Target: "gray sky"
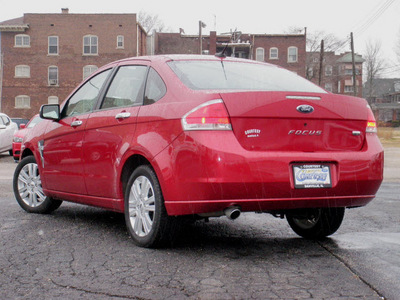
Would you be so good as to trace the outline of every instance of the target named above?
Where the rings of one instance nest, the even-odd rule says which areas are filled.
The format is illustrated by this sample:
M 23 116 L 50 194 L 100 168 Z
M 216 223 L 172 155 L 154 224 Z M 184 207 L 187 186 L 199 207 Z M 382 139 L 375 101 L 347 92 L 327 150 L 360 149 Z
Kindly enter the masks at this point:
M 50 1 L 46 0 L 36 1 L 20 0 L 11 5 L 9 1 L 0 0 L 0 21 L 21 17 L 25 13 L 60 13 L 62 8 L 69 8 L 70 13 L 138 13 L 142 11 L 158 16 L 163 23 L 174 32 L 178 32 L 179 28 L 183 28 L 186 34 L 198 34 L 198 21 L 201 20 L 208 25 L 202 32 L 207 33 L 211 30 L 216 30 L 218 34 L 236 29 L 245 33 L 259 33 L 276 34 L 283 33 L 290 27 L 307 27 L 308 32 L 320 30 L 331 33 L 344 40 L 353 32 L 355 40 L 355 51 L 362 54 L 367 40 L 380 40 L 382 44 L 382 54 L 392 68 L 386 69 L 385 77 L 400 77 L 400 64 L 395 55 L 394 48 L 399 39 L 400 25 L 400 0 L 338 0 L 332 1 L 310 0 L 295 0 L 263 1 L 249 0 L 240 2 L 234 1 L 216 1 L 204 0 L 200 1 L 176 0 L 130 1 L 118 0 L 97 2 L 72 0 Z M 342 51 L 349 51 L 351 46 L 346 46 Z

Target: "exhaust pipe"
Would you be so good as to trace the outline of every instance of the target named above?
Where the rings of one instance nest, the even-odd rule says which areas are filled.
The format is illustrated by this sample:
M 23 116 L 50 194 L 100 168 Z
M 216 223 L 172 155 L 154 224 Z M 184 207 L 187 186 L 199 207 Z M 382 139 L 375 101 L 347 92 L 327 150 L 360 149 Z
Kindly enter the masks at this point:
M 229 207 L 224 210 L 224 213 L 229 219 L 234 220 L 236 219 L 240 216 L 241 212 L 240 208 L 237 206 L 231 206 L 233 207 Z

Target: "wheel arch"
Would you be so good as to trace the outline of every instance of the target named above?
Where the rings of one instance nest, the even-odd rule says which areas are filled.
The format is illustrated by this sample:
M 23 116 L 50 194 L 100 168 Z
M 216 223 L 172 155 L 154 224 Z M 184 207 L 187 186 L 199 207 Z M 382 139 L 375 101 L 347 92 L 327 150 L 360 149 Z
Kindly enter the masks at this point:
M 152 167 L 154 169 L 149 160 L 146 159 L 143 155 L 139 154 L 133 154 L 126 160 L 122 169 L 120 178 L 120 182 L 122 191 L 122 195 L 124 195 L 124 192 L 126 188 L 129 178 L 132 173 L 138 166 L 143 165 L 148 165 Z

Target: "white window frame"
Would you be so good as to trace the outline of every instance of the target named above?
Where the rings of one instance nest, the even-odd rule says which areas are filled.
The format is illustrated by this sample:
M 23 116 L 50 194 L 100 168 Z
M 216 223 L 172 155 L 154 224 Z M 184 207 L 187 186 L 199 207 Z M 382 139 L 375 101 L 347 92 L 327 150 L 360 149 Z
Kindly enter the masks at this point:
M 48 69 L 48 85 L 51 86 L 58 86 L 59 84 L 59 71 L 57 66 L 49 66 Z M 56 71 L 56 78 L 50 78 L 51 73 L 51 69 L 55 69 Z
M 263 47 L 260 47 L 256 48 L 256 61 L 259 61 L 264 62 L 265 60 L 265 49 Z
M 87 65 L 83 67 L 83 80 L 87 79 L 88 77 L 96 71 L 98 70 L 98 67 L 95 65 Z
M 333 72 L 333 67 L 330 65 L 326 65 L 325 68 L 325 76 L 332 76 Z
M 30 97 L 26 95 L 19 95 L 15 97 L 15 108 L 18 109 L 30 109 Z
M 15 42 L 14 47 L 21 48 L 30 48 L 30 36 L 25 34 L 17 34 L 19 35 L 15 35 Z
M 117 49 L 124 49 L 124 36 L 122 35 L 118 35 L 117 38 Z
M 298 61 L 298 48 L 294 46 L 289 46 L 291 47 L 288 47 L 287 59 L 288 63 L 297 63 Z M 295 54 L 291 54 L 291 50 L 294 50 L 295 52 Z M 294 56 L 295 56 L 295 59 L 291 58 Z
M 279 58 L 279 51 L 277 47 L 272 47 L 271 49 L 270 47 L 269 59 L 274 60 L 280 59 Z M 276 53 L 273 53 L 273 51 L 276 51 Z
M 15 78 L 30 78 L 30 66 L 26 65 L 17 65 L 15 68 Z
M 59 55 L 59 37 L 57 36 L 48 36 L 48 55 Z M 50 53 L 50 47 L 57 47 L 57 49 L 56 53 Z M 55 38 L 57 43 L 55 44 L 57 45 L 51 45 L 50 43 L 50 39 L 53 39 L 51 38 Z
M 86 56 L 94 56 L 98 55 L 99 45 L 98 36 L 94 35 L 85 35 L 83 38 L 83 55 Z M 85 39 L 89 38 L 89 44 L 85 44 Z M 89 52 L 85 52 L 85 47 L 89 47 Z M 92 45 L 93 38 L 96 38 L 96 43 L 93 43 Z M 92 53 L 93 47 L 95 47 L 96 51 L 93 51 Z
M 331 92 L 333 91 L 333 84 L 331 83 L 325 83 L 325 90 Z
M 59 98 L 56 96 L 49 96 L 48 99 L 48 104 L 59 104 Z

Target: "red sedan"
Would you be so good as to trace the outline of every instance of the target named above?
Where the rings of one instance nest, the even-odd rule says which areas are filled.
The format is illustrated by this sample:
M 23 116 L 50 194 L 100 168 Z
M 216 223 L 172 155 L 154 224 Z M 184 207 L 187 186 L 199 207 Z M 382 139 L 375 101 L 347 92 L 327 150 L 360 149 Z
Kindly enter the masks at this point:
M 18 162 L 20 155 L 22 142 L 24 137 L 28 132 L 33 127 L 42 120 L 39 115 L 36 115 L 30 119 L 27 123 L 26 125 L 21 123 L 20 128 L 16 133 L 15 131 L 13 138 L 12 149 L 13 157 L 16 162 Z
M 377 127 L 371 110 L 364 99 L 330 93 L 291 72 L 276 66 L 248 60 L 208 56 L 176 56 L 172 55 L 124 59 L 104 66 L 72 92 L 62 105 L 43 105 L 40 114 L 45 120 L 31 130 L 24 143 L 20 162 L 14 175 L 14 190 L 17 201 L 27 212 L 48 213 L 59 207 L 63 200 L 101 207 L 124 213 L 128 230 L 136 244 L 145 247 L 155 247 L 168 241 L 176 226 L 181 224 L 182 216 L 192 216 L 200 219 L 225 215 L 234 220 L 243 212 L 263 212 L 287 218 L 289 224 L 296 233 L 307 238 L 322 238 L 335 232 L 341 224 L 346 208 L 364 206 L 373 199 L 383 179 L 383 149 L 376 134 Z

